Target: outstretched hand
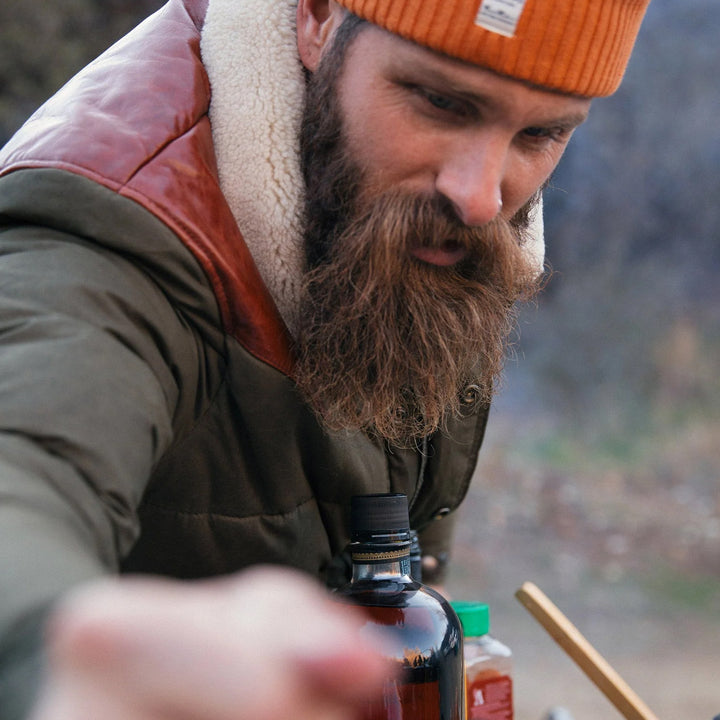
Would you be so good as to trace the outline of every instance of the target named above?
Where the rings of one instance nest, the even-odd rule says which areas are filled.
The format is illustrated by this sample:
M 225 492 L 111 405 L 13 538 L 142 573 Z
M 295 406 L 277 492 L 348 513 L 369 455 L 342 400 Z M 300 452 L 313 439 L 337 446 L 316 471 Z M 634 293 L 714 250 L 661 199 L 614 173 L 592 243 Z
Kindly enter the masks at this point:
M 363 621 L 359 610 L 334 602 L 323 589 L 301 574 L 286 569 L 256 568 L 222 580 L 185 582 L 156 579 L 124 579 L 98 582 L 72 594 L 60 607 L 49 625 L 49 677 L 31 720 L 196 720 L 341 720 L 354 717 L 358 701 L 379 688 L 389 669 L 379 653 L 380 641 L 358 633 Z

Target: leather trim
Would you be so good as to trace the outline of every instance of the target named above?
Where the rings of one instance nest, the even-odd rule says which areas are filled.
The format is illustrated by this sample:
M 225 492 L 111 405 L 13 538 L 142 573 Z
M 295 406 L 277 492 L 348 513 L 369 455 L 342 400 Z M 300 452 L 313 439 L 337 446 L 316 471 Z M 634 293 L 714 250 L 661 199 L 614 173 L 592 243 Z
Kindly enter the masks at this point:
M 288 375 L 292 369 L 291 337 L 271 296 L 265 286 L 220 189 L 208 113 L 211 89 L 200 57 L 200 32 L 208 0 L 171 0 L 79 74 L 38 110 L 0 153 L 0 175 L 22 168 L 51 167 L 78 173 L 140 203 L 170 227 L 195 256 L 208 277 L 219 306 L 224 329 L 256 357 Z

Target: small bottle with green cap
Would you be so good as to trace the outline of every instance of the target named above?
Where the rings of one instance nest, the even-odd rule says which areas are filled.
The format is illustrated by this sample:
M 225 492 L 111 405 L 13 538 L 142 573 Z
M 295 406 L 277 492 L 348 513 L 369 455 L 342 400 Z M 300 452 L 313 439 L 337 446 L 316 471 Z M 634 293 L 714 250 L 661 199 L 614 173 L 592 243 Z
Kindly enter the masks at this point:
M 508 647 L 490 634 L 489 608 L 487 604 L 476 602 L 452 601 L 451 605 L 460 619 L 464 635 L 464 654 L 466 681 L 466 720 L 513 720 L 512 653 Z

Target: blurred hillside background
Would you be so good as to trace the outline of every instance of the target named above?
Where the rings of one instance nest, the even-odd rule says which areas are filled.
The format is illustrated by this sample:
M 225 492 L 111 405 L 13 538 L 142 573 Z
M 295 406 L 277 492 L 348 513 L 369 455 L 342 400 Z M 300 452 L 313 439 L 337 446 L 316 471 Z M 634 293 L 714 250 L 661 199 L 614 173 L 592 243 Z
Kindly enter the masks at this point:
M 606 720 L 620 715 L 512 597 L 523 580 L 536 581 L 663 720 L 709 720 L 720 711 L 720 48 L 720 4 L 715 0 L 653 0 L 623 86 L 613 97 L 596 101 L 589 121 L 578 130 L 546 195 L 546 241 L 554 277 L 536 305 L 522 312 L 518 341 L 493 413 L 475 481 L 459 514 L 458 540 L 448 589 L 455 598 L 484 600 L 491 605 L 494 632 L 515 651 L 517 720 L 539 720 L 551 706 L 565 706 L 577 720 Z M 162 2 L 152 0 L 3 0 L 0 6 L 0 144 L 54 89 Z

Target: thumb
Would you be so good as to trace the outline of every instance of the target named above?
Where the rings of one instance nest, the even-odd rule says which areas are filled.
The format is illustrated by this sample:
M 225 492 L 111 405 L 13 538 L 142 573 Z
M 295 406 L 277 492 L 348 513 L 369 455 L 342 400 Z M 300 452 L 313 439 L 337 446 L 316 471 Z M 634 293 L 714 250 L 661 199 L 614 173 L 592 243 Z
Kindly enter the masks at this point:
M 389 638 L 382 630 L 368 623 L 366 617 L 360 608 L 340 605 L 332 610 L 340 621 L 332 633 L 323 633 L 317 645 L 313 643 L 306 647 L 298 658 L 298 669 L 307 684 L 319 690 L 345 700 L 354 701 L 380 692 L 384 681 L 397 673 L 397 663 L 393 662 Z

